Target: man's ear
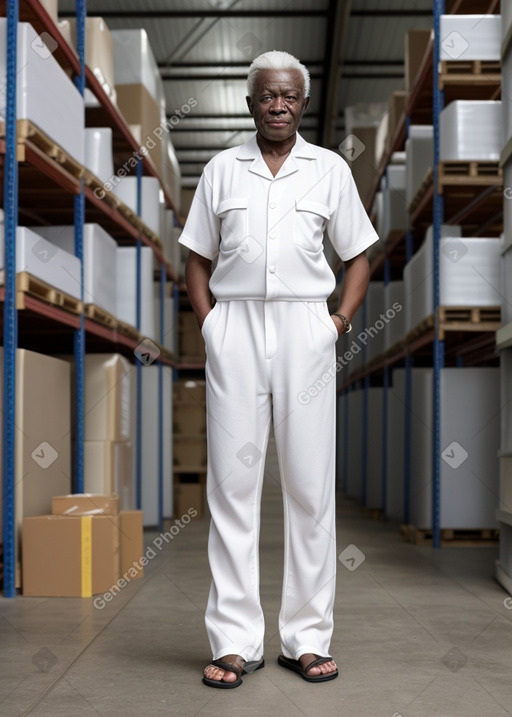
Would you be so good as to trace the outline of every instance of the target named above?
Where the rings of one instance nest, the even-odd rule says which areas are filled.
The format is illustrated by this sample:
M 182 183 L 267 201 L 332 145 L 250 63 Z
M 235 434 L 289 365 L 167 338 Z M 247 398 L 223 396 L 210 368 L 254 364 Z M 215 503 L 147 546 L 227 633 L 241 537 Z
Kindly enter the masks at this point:
M 250 96 L 246 96 L 246 101 L 250 114 L 253 115 L 253 102 Z
M 305 112 L 306 111 L 308 106 L 309 106 L 310 100 L 310 96 L 307 96 L 304 101 L 304 105 L 303 112 Z

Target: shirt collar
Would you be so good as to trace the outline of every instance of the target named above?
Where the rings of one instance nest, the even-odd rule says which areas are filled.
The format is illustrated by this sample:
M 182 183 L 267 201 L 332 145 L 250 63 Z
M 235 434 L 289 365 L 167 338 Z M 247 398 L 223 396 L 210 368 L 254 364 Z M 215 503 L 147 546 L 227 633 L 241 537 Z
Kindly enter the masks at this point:
M 256 139 L 256 134 L 254 134 L 252 138 L 245 144 L 240 146 L 236 155 L 237 159 L 243 160 L 256 159 L 261 157 L 261 152 Z M 291 151 L 291 156 L 309 159 L 316 159 L 316 156 L 311 145 L 303 139 L 301 135 L 297 131 L 296 136 L 296 141 Z

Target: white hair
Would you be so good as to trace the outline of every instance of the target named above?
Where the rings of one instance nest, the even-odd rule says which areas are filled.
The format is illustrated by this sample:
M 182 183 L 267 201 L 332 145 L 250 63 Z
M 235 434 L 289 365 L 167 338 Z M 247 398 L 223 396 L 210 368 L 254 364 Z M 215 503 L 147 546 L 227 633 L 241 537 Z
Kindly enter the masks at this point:
M 274 50 L 265 53 L 255 58 L 250 66 L 247 79 L 247 88 L 248 96 L 252 98 L 257 74 L 259 71 L 268 69 L 275 70 L 298 70 L 302 73 L 304 80 L 304 96 L 309 98 L 310 92 L 310 77 L 308 69 L 295 57 L 287 52 Z

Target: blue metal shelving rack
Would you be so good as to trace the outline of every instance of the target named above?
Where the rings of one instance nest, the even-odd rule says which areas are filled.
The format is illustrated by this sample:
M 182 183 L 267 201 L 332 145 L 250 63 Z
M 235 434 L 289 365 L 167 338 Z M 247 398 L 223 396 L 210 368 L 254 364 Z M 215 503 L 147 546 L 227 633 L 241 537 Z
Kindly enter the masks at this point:
M 15 417 L 16 383 L 17 316 L 16 303 L 16 236 L 18 217 L 18 165 L 16 156 L 17 134 L 16 124 L 17 110 L 16 78 L 17 72 L 17 41 L 19 10 L 18 0 L 13 0 L 7 3 L 7 52 L 6 123 L 4 178 L 5 248 L 4 348 L 3 423 L 4 463 L 3 498 L 3 529 L 4 597 L 14 598 L 16 593 L 15 580 L 16 549 L 15 540 Z
M 72 490 L 76 493 L 82 493 L 84 489 L 84 405 L 85 347 L 85 319 L 83 314 L 80 314 L 80 327 L 74 332 L 75 382 L 76 401 L 75 430 L 75 445 L 74 468 L 72 482 Z M 74 213 L 75 255 L 80 259 L 80 281 L 81 301 L 84 301 L 83 237 L 84 230 L 85 214 L 84 178 L 80 182 L 80 192 L 74 199 Z M 75 83 L 83 98 L 85 90 L 85 34 L 86 0 L 77 0 L 76 7 L 77 48 L 81 73 L 75 78 Z M 85 103 L 84 105 L 84 124 L 85 122 Z
M 439 127 L 439 118 L 444 102 L 444 93 L 438 88 L 437 73 L 440 57 L 440 18 L 445 10 L 445 0 L 434 0 L 433 104 L 434 151 L 433 164 L 433 179 L 434 185 L 433 208 L 433 242 L 434 248 L 433 265 L 434 269 L 433 278 L 434 319 L 435 317 L 433 356 L 434 363 L 433 374 L 433 421 L 434 427 L 432 449 L 433 447 L 432 509 L 433 547 L 440 548 L 440 497 L 441 441 L 440 424 L 441 420 L 440 409 L 440 377 L 444 362 L 444 341 L 439 340 L 439 308 L 440 280 L 439 257 L 441 231 L 444 215 L 444 199 L 437 191 L 438 185 L 438 173 L 440 138 Z

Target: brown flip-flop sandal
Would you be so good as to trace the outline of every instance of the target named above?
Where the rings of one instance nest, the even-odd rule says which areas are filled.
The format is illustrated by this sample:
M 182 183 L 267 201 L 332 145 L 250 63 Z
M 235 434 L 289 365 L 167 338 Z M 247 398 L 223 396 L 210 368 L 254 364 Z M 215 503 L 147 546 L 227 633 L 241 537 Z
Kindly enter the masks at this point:
M 206 686 L 223 689 L 232 689 L 240 686 L 243 682 L 241 678 L 242 675 L 249 674 L 264 667 L 264 658 L 258 661 L 245 662 L 243 669 L 235 665 L 228 663 L 221 659 L 212 660 L 209 664 L 222 669 L 236 674 L 238 679 L 232 682 L 227 682 L 223 680 L 214 680 L 203 675 L 202 681 Z
M 312 676 L 308 675 L 309 670 L 314 667 L 328 662 L 332 660 L 332 657 L 320 657 L 314 660 L 305 667 L 303 667 L 299 660 L 288 658 L 283 655 L 279 655 L 278 660 L 279 665 L 280 665 L 299 674 L 303 679 L 309 682 L 322 682 L 334 679 L 338 676 L 338 670 L 325 674 L 321 674 L 317 676 Z

